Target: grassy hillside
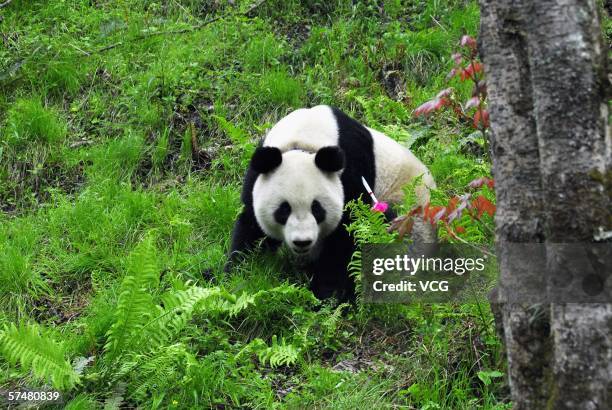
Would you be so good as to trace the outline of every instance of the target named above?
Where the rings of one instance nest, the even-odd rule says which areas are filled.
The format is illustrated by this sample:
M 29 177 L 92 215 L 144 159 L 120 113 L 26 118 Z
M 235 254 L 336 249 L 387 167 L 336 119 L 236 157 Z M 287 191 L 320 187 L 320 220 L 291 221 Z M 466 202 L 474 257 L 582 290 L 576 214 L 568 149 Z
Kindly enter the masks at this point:
M 146 408 L 507 408 L 500 346 L 487 305 L 340 305 L 318 302 L 307 288 L 307 277 L 286 267 L 286 258 L 254 254 L 227 276 L 222 271 L 233 221 L 239 211 L 240 180 L 256 143 L 270 125 L 295 108 L 325 103 L 336 106 L 407 145 L 430 167 L 440 188 L 433 196 L 441 204 L 464 191 L 471 180 L 489 175 L 490 166 L 470 126 L 446 114 L 427 120 L 413 118 L 412 111 L 447 86 L 446 77 L 453 64 L 451 56 L 463 34 L 477 35 L 479 13 L 476 2 L 463 0 L 309 1 L 157 1 L 15 0 L 0 12 L 0 293 L 0 391 L 43 388 L 62 391 L 62 402 L 72 409 L 141 407 Z M 490 243 L 490 227 L 466 224 L 463 241 Z M 461 102 L 470 98 L 470 86 L 453 78 Z M 441 229 L 441 239 L 454 241 Z

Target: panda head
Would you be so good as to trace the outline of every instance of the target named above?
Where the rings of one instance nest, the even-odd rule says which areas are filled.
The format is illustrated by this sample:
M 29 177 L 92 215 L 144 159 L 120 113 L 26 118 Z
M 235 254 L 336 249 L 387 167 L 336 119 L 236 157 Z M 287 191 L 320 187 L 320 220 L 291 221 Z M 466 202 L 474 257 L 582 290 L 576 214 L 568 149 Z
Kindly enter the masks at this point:
M 320 148 L 315 154 L 294 149 L 283 154 L 277 147 L 261 147 L 256 150 L 251 161 L 251 167 L 259 174 L 253 189 L 253 206 L 257 222 L 268 236 L 284 242 L 293 253 L 299 256 L 314 255 L 322 240 L 336 229 L 341 220 L 344 204 L 343 186 L 340 179 L 345 160 L 342 150 L 335 146 Z

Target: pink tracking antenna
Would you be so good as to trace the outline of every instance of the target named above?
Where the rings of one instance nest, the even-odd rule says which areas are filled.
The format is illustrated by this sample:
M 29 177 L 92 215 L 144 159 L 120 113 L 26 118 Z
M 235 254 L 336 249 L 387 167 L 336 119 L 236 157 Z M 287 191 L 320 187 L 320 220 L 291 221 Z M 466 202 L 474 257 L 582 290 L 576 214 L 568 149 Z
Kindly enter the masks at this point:
M 370 196 L 374 204 L 374 205 L 371 209 L 374 211 L 378 211 L 384 213 L 388 208 L 388 204 L 385 202 L 379 202 L 373 192 L 366 180 L 362 175 L 361 179 L 364 186 L 366 190 Z

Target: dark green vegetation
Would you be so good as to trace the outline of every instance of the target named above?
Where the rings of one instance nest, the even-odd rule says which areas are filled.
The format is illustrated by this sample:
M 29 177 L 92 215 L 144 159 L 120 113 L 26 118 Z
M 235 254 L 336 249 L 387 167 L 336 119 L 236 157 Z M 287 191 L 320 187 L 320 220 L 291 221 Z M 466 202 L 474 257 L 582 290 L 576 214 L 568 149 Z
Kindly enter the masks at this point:
M 489 174 L 489 163 L 480 156 L 482 138 L 448 115 L 429 122 L 411 118 L 412 110 L 444 88 L 452 51 L 463 33 L 476 34 L 479 10 L 473 1 L 404 0 L 351 2 L 319 1 L 267 1 L 253 9 L 247 0 L 223 7 L 224 2 L 185 0 L 152 2 L 122 0 L 114 2 L 75 0 L 50 1 L 16 0 L 2 11 L 0 61 L 0 244 L 0 389 L 58 388 L 71 409 L 141 405 L 145 408 L 272 407 L 305 408 L 507 408 L 502 378 L 503 364 L 488 305 L 350 306 L 318 303 L 307 289 L 304 275 L 284 273 L 283 259 L 261 255 L 249 258 L 230 275 L 221 273 L 233 220 L 239 210 L 240 180 L 253 147 L 266 128 L 294 108 L 322 103 L 336 104 L 360 120 L 406 143 L 429 165 L 440 187 L 433 201 L 444 205 L 452 195 L 462 194 L 471 180 Z M 389 239 L 376 216 L 364 211 L 354 227 L 361 241 Z M 466 219 L 463 240 L 490 243 L 491 220 L 479 225 Z M 470 90 L 457 80 L 451 81 L 466 101 Z

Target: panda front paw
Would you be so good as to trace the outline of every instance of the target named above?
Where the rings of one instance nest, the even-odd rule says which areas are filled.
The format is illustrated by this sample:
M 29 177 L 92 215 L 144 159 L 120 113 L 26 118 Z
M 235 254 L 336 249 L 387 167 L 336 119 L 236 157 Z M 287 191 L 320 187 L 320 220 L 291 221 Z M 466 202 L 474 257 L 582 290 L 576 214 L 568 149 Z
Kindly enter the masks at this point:
M 319 283 L 312 283 L 311 286 L 311 290 L 317 299 L 321 300 L 325 300 L 330 298 L 333 297 L 336 289 L 332 286 L 326 285 Z
M 320 300 L 325 300 L 333 297 L 336 298 L 339 303 L 350 302 L 354 301 L 354 286 L 351 280 L 344 282 L 324 281 L 319 279 L 315 276 L 311 282 L 310 288 L 314 295 Z
M 207 268 L 202 271 L 202 278 L 207 281 L 210 282 L 214 281 L 216 279 L 212 268 Z

